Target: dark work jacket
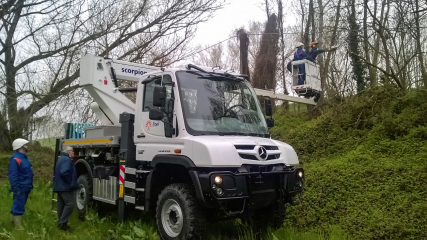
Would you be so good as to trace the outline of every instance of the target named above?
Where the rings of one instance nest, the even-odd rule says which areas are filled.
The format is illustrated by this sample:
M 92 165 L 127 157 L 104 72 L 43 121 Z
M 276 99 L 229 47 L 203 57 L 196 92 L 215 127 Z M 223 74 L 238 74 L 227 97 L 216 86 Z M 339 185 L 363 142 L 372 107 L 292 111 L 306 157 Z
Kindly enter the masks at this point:
M 322 49 L 312 48 L 309 53 L 310 56 L 315 60 L 317 58 L 318 54 L 325 52 L 326 51 Z
M 55 192 L 59 192 L 74 191 L 78 189 L 79 189 L 79 187 L 77 181 L 77 176 L 76 169 L 74 163 L 68 153 L 62 152 L 61 155 L 56 164 L 54 172 L 54 176 L 53 191 Z
M 24 153 L 16 151 L 10 159 L 9 163 L 8 176 L 10 183 L 11 188 L 10 191 L 15 193 L 31 191 L 33 188 L 33 177 L 34 175 L 32 170 L 32 166 L 27 155 Z
M 294 59 L 292 60 L 296 61 L 304 59 L 311 60 L 309 61 L 315 62 L 314 59 L 303 50 L 302 49 L 298 49 L 294 54 Z

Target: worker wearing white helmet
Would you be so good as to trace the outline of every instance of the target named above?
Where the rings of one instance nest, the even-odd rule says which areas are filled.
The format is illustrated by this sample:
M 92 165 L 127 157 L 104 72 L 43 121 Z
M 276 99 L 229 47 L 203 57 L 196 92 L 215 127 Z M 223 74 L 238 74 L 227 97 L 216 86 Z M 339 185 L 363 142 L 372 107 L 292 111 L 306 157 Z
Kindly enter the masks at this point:
M 22 225 L 22 216 L 25 212 L 25 205 L 27 201 L 29 193 L 33 188 L 33 175 L 32 166 L 26 153 L 28 150 L 28 141 L 19 137 L 18 139 L 14 140 L 12 144 L 12 148 L 16 151 L 10 159 L 9 164 L 8 178 L 9 178 L 11 188 L 10 192 L 13 192 L 13 203 L 11 213 L 11 221 L 15 224 L 15 228 L 19 230 L 23 230 Z

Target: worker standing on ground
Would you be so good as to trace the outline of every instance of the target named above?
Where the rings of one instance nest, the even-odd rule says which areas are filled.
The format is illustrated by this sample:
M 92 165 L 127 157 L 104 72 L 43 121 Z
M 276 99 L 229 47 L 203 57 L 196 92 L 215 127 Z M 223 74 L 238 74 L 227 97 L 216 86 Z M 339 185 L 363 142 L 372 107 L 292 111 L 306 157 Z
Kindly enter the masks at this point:
M 302 49 L 303 45 L 302 43 L 298 43 L 296 46 L 297 50 L 294 54 L 294 58 L 293 61 L 296 61 L 305 59 L 315 62 L 313 58 L 311 57 Z M 303 85 L 305 81 L 306 77 L 305 70 L 305 64 L 300 64 L 296 67 L 298 67 L 298 73 L 299 71 L 298 78 L 298 85 Z
M 61 230 L 66 230 L 70 229 L 68 222 L 69 218 L 70 218 L 75 207 L 75 192 L 79 187 L 77 182 L 77 178 L 76 169 L 71 157 L 74 157 L 74 153 L 73 148 L 68 146 L 69 147 L 64 147 L 63 151 L 60 156 L 55 167 L 54 176 L 53 191 L 58 193 L 57 204 L 58 226 Z
M 12 144 L 13 150 L 17 151 L 15 152 L 10 159 L 9 163 L 8 176 L 10 183 L 11 188 L 10 192 L 13 192 L 13 203 L 11 212 L 10 219 L 14 224 L 16 229 L 23 230 L 22 223 L 22 216 L 25 212 L 25 206 L 30 192 L 33 188 L 33 175 L 32 166 L 26 153 L 28 150 L 28 141 L 24 139 L 19 138 L 14 140 Z

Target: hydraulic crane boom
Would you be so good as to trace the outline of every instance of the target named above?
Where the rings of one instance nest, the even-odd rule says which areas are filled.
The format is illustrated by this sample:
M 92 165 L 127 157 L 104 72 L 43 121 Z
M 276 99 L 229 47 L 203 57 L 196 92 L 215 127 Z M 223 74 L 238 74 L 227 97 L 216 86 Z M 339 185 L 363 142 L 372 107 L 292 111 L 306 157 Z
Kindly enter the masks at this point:
M 313 99 L 309 99 L 298 97 L 286 95 L 285 94 L 275 93 L 272 91 L 254 88 L 255 91 L 258 96 L 270 97 L 272 99 L 288 101 L 293 102 L 301 103 L 311 105 L 316 105 L 316 103 Z
M 94 100 L 94 103 L 91 104 L 91 108 L 96 114 L 104 125 L 119 125 L 119 115 L 124 112 L 135 114 L 136 105 L 122 93 L 136 91 L 136 88 L 120 88 L 118 84 L 118 80 L 137 82 L 148 73 L 155 74 L 163 70 L 160 68 L 142 64 L 138 64 L 125 61 L 107 59 L 89 54 L 83 57 L 80 64 L 80 85 L 87 90 Z M 276 93 L 272 91 L 254 88 L 255 91 L 258 96 L 264 96 L 279 100 L 289 101 L 313 105 L 317 105 L 313 100 Z
M 141 76 L 149 72 L 160 71 L 160 68 L 147 65 L 139 64 L 117 60 L 106 59 L 92 55 L 87 55 L 82 58 L 80 65 L 80 85 L 87 90 L 94 100 L 94 103 L 92 103 L 91 108 L 105 125 L 115 125 L 119 124 L 119 115 L 124 112 L 135 113 L 135 104 L 122 93 L 124 92 L 128 92 L 134 89 L 123 88 L 119 88 L 118 83 L 119 80 L 125 80 L 134 82 L 138 82 L 140 80 Z

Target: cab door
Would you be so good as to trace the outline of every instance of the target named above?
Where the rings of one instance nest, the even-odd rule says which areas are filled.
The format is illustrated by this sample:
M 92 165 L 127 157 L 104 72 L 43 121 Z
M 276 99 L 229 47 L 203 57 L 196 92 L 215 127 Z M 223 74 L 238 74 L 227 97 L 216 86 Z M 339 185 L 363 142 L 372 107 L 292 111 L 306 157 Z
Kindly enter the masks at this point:
M 171 73 L 166 72 L 151 79 L 150 77 L 142 81 L 142 88 L 140 92 L 138 92 L 137 104 L 138 108 L 135 121 L 134 140 L 135 144 L 147 142 L 153 143 L 158 142 L 164 142 L 164 138 L 170 138 L 174 137 L 174 130 L 172 126 L 174 126 L 174 109 L 175 95 Z M 155 86 L 165 86 L 166 96 L 163 114 L 164 115 L 162 120 L 150 120 L 149 115 L 150 109 L 157 108 L 153 104 L 153 95 Z

